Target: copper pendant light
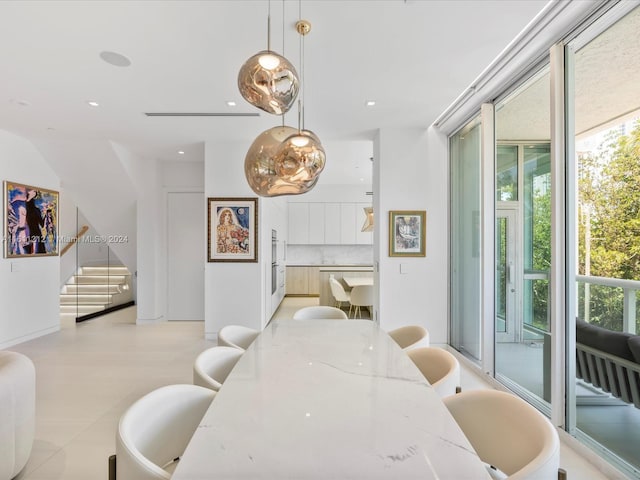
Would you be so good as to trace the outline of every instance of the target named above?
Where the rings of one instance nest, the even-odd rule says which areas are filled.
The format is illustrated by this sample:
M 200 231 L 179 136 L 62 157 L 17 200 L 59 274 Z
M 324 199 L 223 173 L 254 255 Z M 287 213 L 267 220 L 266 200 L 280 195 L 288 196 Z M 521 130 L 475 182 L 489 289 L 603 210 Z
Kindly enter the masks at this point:
M 297 128 L 286 126 L 277 126 L 262 132 L 254 141 L 246 154 L 244 166 L 245 174 L 248 184 L 256 194 L 267 197 L 299 193 L 297 183 L 292 183 L 286 178 L 280 177 L 276 171 L 275 160 L 276 153 L 283 141 L 298 132 Z
M 256 194 L 268 197 L 284 195 L 294 195 L 306 193 L 315 186 L 325 165 L 326 155 L 319 139 L 311 130 L 305 130 L 301 122 L 302 109 L 300 100 L 298 100 L 298 129 L 284 125 L 266 130 L 255 139 L 247 153 L 244 166 L 246 179 L 249 185 Z M 301 37 L 309 33 L 311 25 L 308 21 L 300 20 L 295 26 Z M 301 39 L 301 65 L 303 47 Z
M 319 139 L 314 133 L 308 130 L 299 130 L 282 142 L 276 151 L 274 161 L 275 170 L 277 175 L 291 183 L 297 184 L 298 188 L 297 194 L 305 193 L 313 188 L 317 182 L 320 174 L 325 166 L 326 155 Z
M 248 59 L 242 66 L 239 72 L 237 81 L 239 90 L 244 99 L 253 105 L 271 114 L 281 115 L 287 112 L 294 103 L 299 91 L 299 84 L 298 75 L 293 65 L 285 57 L 278 54 L 270 49 L 270 3 L 269 3 L 268 26 L 268 36 L 267 49 L 259 52 Z

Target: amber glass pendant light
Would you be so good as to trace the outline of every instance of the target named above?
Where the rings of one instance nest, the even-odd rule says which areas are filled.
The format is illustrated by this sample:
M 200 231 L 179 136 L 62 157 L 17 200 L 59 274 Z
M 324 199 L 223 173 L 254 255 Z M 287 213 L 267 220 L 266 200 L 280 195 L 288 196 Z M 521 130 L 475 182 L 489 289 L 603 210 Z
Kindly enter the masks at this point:
M 287 112 L 294 103 L 299 91 L 299 84 L 298 75 L 293 65 L 283 56 L 271 50 L 270 45 L 270 1 L 269 3 L 267 49 L 259 52 L 251 57 L 244 63 L 239 72 L 237 81 L 239 90 L 244 99 L 253 105 L 271 114 L 281 115 Z

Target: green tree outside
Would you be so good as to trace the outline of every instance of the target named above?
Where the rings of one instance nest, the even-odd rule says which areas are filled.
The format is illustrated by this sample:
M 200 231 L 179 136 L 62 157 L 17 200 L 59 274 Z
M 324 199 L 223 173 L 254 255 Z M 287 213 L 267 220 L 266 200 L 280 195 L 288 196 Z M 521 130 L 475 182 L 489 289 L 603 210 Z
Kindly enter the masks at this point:
M 590 275 L 631 280 L 640 280 L 640 121 L 636 121 L 629 135 L 623 135 L 618 132 L 610 133 L 595 153 L 581 154 L 578 159 L 580 220 L 579 225 L 579 273 L 585 275 L 587 247 L 590 249 Z M 590 322 L 612 330 L 622 330 L 623 291 L 618 288 L 592 286 L 590 296 Z M 584 287 L 579 288 L 579 315 L 584 319 Z M 590 245 L 584 240 L 590 232 Z M 640 322 L 636 329 L 640 332 Z

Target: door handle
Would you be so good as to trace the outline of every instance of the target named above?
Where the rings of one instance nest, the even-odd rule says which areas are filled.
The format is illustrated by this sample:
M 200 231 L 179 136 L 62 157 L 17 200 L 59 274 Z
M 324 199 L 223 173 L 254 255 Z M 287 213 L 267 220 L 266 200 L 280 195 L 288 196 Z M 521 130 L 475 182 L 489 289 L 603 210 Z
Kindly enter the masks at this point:
M 508 264 L 507 275 L 507 282 L 508 284 L 512 284 L 512 278 L 514 277 L 514 273 L 513 269 L 514 267 L 512 262 L 510 262 L 509 266 Z M 515 288 L 511 287 L 510 290 L 512 293 L 515 292 Z

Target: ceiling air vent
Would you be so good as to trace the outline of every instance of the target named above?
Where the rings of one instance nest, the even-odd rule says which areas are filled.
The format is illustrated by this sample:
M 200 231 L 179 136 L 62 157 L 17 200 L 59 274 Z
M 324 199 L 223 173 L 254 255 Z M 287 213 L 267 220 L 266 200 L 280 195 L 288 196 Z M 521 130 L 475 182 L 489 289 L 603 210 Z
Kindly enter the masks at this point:
M 257 117 L 261 115 L 257 112 L 247 113 L 215 112 L 214 112 L 145 112 L 145 115 L 149 117 Z

